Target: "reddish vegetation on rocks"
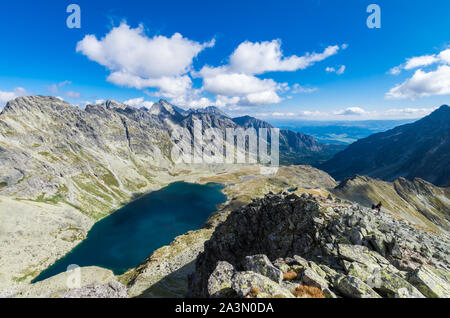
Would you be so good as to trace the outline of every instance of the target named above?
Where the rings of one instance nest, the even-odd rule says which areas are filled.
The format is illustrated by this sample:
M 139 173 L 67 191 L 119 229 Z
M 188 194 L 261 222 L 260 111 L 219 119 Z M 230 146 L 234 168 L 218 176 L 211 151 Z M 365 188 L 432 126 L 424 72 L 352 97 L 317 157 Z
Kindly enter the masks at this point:
M 290 281 L 298 277 L 297 273 L 294 271 L 290 271 L 288 272 L 283 274 L 283 279 L 286 280 Z
M 319 288 L 312 286 L 303 285 L 299 285 L 295 290 L 294 292 L 293 292 L 296 297 L 301 297 L 305 296 L 308 298 L 325 298 L 324 294 L 323 293 Z

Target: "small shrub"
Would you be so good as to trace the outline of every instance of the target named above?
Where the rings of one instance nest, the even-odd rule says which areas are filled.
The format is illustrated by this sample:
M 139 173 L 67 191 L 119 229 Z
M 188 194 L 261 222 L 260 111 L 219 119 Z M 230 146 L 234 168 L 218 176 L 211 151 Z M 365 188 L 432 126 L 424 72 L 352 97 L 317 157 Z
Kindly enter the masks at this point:
M 253 298 L 257 297 L 257 296 L 260 292 L 258 288 L 254 287 L 252 287 L 247 296 Z
M 293 279 L 297 278 L 298 274 L 294 271 L 290 271 L 283 274 L 283 279 L 288 281 L 295 280 Z
M 294 292 L 293 292 L 296 297 L 302 297 L 306 296 L 308 298 L 325 298 L 324 294 L 323 293 L 319 288 L 312 286 L 303 285 L 299 285 L 295 290 Z

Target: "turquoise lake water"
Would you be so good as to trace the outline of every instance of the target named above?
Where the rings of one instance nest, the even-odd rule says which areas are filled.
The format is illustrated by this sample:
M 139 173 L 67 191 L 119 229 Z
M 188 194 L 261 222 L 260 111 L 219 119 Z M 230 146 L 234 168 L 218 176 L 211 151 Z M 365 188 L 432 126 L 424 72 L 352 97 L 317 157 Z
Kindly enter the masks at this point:
M 37 282 L 65 271 L 69 265 L 74 264 L 81 266 L 98 266 L 112 270 L 115 274 L 119 275 L 131 268 L 138 266 L 155 250 L 170 243 L 175 237 L 191 230 L 199 229 L 215 210 L 217 205 L 226 201 L 226 197 L 221 191 L 224 186 L 216 183 L 209 183 L 204 185 L 176 182 L 160 190 L 148 194 L 131 203 L 96 223 L 89 232 L 86 239 L 84 240 L 69 253 L 39 275 L 33 282 Z

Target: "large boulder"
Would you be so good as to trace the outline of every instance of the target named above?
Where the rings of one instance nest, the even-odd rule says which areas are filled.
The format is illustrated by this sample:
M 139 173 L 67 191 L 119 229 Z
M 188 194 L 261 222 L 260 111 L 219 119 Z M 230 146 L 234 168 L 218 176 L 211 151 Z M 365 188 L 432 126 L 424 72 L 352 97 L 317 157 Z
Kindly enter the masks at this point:
M 302 278 L 302 282 L 306 285 L 316 287 L 320 289 L 320 290 L 324 290 L 328 288 L 328 282 L 314 270 L 310 268 L 307 268 L 303 273 Z
M 346 297 L 355 298 L 381 298 L 370 286 L 366 284 L 358 278 L 353 276 L 347 275 L 349 276 L 342 276 L 337 279 L 333 284 L 336 289 Z
M 235 268 L 237 272 L 256 273 L 270 279 L 281 288 L 288 289 L 296 296 L 295 290 L 300 286 L 317 290 L 325 297 L 398 297 L 406 298 L 443 297 L 448 294 L 448 272 L 444 271 L 448 266 L 448 251 L 449 241 L 445 233 L 438 235 L 410 225 L 382 212 L 378 213 L 347 202 L 333 202 L 319 196 L 306 194 L 299 197 L 294 194 L 283 193 L 277 194 L 271 193 L 260 199 L 254 199 L 252 203 L 232 212 L 225 221 L 216 228 L 210 240 L 206 242 L 204 251 L 196 260 L 196 270 L 189 280 L 189 297 L 204 297 L 209 295 L 208 282 L 219 261 L 226 261 Z M 422 269 L 408 275 L 419 263 L 428 264 L 440 270 Z
M 272 280 L 267 277 L 250 271 L 244 272 L 237 272 L 232 278 L 232 287 L 233 289 L 239 297 L 248 297 L 246 296 L 267 298 L 269 297 L 286 298 L 294 298 L 293 294 L 287 289 L 276 283 Z
M 126 287 L 122 284 L 115 281 L 113 281 L 107 284 L 103 284 L 99 285 L 95 284 L 90 285 L 79 288 L 73 289 L 61 296 L 61 298 L 127 298 L 127 291 Z
M 220 261 L 211 275 L 208 280 L 208 297 L 220 298 L 229 297 L 234 294 L 232 288 L 231 284 L 231 280 L 235 272 L 235 270 L 233 266 L 227 262 L 223 261 Z
M 283 272 L 272 264 L 266 255 L 262 254 L 258 255 L 250 256 L 245 257 L 244 268 L 248 271 L 252 271 L 258 273 L 271 279 L 278 284 L 282 282 L 283 276 Z
M 87 267 L 81 267 L 70 270 L 51 277 L 42 281 L 26 286 L 15 295 L 15 297 L 24 298 L 54 298 L 63 297 L 66 295 L 73 295 L 73 293 L 79 293 L 84 295 L 91 294 L 99 286 L 105 286 L 99 288 L 104 290 L 108 289 L 108 284 L 113 283 L 113 286 L 118 286 L 115 284 L 117 280 L 112 271 L 98 267 L 92 266 Z M 117 295 L 123 295 L 120 291 Z M 113 293 L 105 292 L 111 295 Z
M 409 275 L 408 278 L 409 282 L 415 286 L 427 297 L 434 298 L 450 298 L 450 272 L 444 270 L 434 269 L 427 266 L 422 265 Z
M 387 270 L 381 270 L 376 273 L 373 278 L 369 285 L 374 289 L 380 294 L 385 297 L 402 298 L 424 298 L 423 294 L 413 286 L 397 274 Z
M 226 220 L 217 227 L 210 240 L 205 243 L 205 251 L 197 258 L 195 271 L 189 280 L 189 291 L 188 296 L 197 297 L 205 297 L 207 293 L 207 281 L 218 261 L 226 261 L 240 270 L 245 269 L 245 257 L 249 255 L 265 254 L 269 259 L 276 260 L 277 258 L 296 255 L 302 255 L 311 251 L 317 246 L 314 239 L 318 225 L 312 220 L 320 215 L 319 206 L 315 200 L 298 198 L 294 193 L 284 197 L 277 195 L 270 196 L 252 203 L 231 213 Z

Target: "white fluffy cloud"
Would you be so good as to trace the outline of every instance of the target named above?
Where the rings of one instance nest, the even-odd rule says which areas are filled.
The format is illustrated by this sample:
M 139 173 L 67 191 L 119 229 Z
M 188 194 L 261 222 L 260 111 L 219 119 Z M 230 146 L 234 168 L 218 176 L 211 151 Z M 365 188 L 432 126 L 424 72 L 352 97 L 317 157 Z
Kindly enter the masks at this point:
M 300 119 L 307 120 L 320 120 L 318 121 L 328 120 L 332 121 L 339 120 L 370 120 L 403 119 L 417 119 L 428 115 L 437 108 L 396 108 L 384 110 L 367 110 L 357 107 L 349 107 L 344 109 L 338 110 L 321 111 L 315 110 L 304 110 L 293 112 L 283 112 L 271 111 L 254 113 L 253 115 L 257 117 L 280 118 Z
M 441 61 L 445 63 L 450 64 L 450 49 L 447 49 L 445 50 L 441 52 L 440 52 L 438 56 Z
M 0 91 L 0 106 L 2 107 L 9 101 L 14 99 L 18 97 L 27 95 L 27 91 L 22 87 L 18 87 L 11 91 Z
M 403 68 L 407 70 L 430 65 L 435 63 L 439 61 L 438 57 L 434 55 L 425 55 L 423 56 L 415 57 L 407 59 L 406 63 L 405 64 Z
M 304 69 L 335 54 L 339 51 L 340 47 L 336 45 L 327 47 L 322 53 L 308 53 L 300 57 L 293 55 L 288 57 L 284 57 L 281 48 L 281 40 L 274 40 L 272 41 L 267 41 L 254 43 L 246 41 L 240 44 L 230 57 L 230 64 L 229 66 L 232 71 L 242 72 L 248 74 L 260 74 L 272 71 L 295 71 L 300 69 Z
M 386 95 L 387 98 L 402 99 L 415 99 L 426 96 L 450 94 L 450 66 L 446 65 L 441 65 L 434 71 L 427 72 L 420 69 L 415 72 L 413 76 L 402 83 L 392 88 Z
M 139 98 L 136 98 L 127 100 L 123 102 L 125 104 L 132 107 L 138 108 L 143 107 L 150 108 L 154 103 L 149 101 L 145 101 L 143 96 Z
M 400 65 L 394 67 L 389 70 L 389 73 L 393 75 L 397 75 L 401 73 L 402 70 L 410 70 L 418 68 L 432 65 L 438 63 L 446 64 L 450 64 L 450 48 L 449 48 L 442 51 L 438 54 L 426 55 L 418 56 L 406 59 L 406 62 Z
M 258 117 L 262 117 L 279 118 L 288 118 L 297 116 L 297 114 L 292 112 L 266 112 L 262 113 L 256 113 L 255 116 Z
M 70 98 L 79 98 L 81 97 L 81 93 L 71 90 L 65 92 L 61 92 L 61 89 L 66 86 L 72 84 L 72 82 L 67 80 L 66 81 L 60 82 L 56 84 L 53 84 L 47 87 L 47 89 L 52 95 L 56 95 L 56 96 L 62 93 L 63 94 L 67 97 Z
M 228 74 L 221 74 L 211 77 L 205 77 L 203 80 L 203 88 L 215 95 L 236 96 L 262 92 L 265 91 L 273 91 L 277 88 L 277 83 L 271 79 L 260 79 L 254 76 L 240 73 L 232 73 Z
M 349 107 L 343 110 L 339 110 L 334 112 L 335 115 L 353 115 L 358 116 L 366 114 L 367 112 L 363 109 L 359 107 Z
M 79 98 L 81 97 L 81 93 L 74 91 L 68 91 L 64 93 L 66 97 L 73 98 Z
M 278 103 L 282 100 L 276 91 L 284 89 L 282 85 L 271 79 L 262 79 L 252 74 L 229 72 L 228 67 L 223 67 L 215 68 L 205 67 L 196 75 L 202 77 L 203 81 L 203 85 L 202 89 L 214 95 L 216 99 L 215 105 L 219 107 L 223 107 L 231 105 L 250 106 L 264 105 L 269 104 Z
M 340 75 L 344 73 L 346 69 L 346 66 L 345 65 L 341 65 L 341 66 L 337 68 L 333 67 L 326 67 L 325 71 L 331 73 L 335 73 L 339 75 Z
M 405 63 L 391 69 L 389 73 L 396 75 L 400 74 L 402 70 L 408 70 L 418 68 L 411 77 L 407 79 L 402 83 L 397 85 L 389 90 L 386 94 L 386 98 L 393 99 L 412 99 L 412 100 L 423 97 L 437 95 L 445 95 L 450 94 L 450 48 L 449 48 L 442 51 L 438 54 L 420 56 L 407 59 Z M 434 64 L 438 64 L 435 70 L 429 70 L 430 68 L 424 70 L 423 67 L 430 66 Z
M 138 88 L 155 87 L 159 89 L 161 94 L 170 97 L 174 97 L 186 92 L 192 85 L 190 78 L 186 75 L 192 68 L 193 59 L 205 48 L 214 46 L 214 40 L 206 43 L 200 43 L 184 38 L 181 34 L 176 33 L 170 37 L 161 36 L 155 36 L 151 38 L 146 36 L 142 25 L 134 29 L 122 22 L 118 27 L 113 28 L 109 33 L 99 40 L 93 35 L 87 35 L 77 45 L 76 51 L 86 55 L 89 59 L 106 67 L 111 73 L 108 77 L 108 81 L 118 85 Z
M 232 105 L 249 106 L 273 104 L 281 102 L 283 98 L 278 95 L 284 93 L 292 89 L 291 93 L 310 93 L 316 90 L 316 88 L 308 88 L 295 84 L 292 88 L 286 83 L 278 83 L 271 79 L 263 79 L 257 76 L 267 72 L 278 71 L 293 71 L 304 69 L 337 53 L 341 48 L 344 49 L 348 46 L 330 46 L 320 53 L 308 53 L 303 56 L 299 57 L 295 55 L 284 57 L 281 48 L 281 40 L 274 40 L 254 43 L 248 41 L 241 43 L 231 55 L 229 60 L 229 64 L 217 67 L 204 66 L 199 72 L 195 72 L 194 75 L 203 79 L 203 89 L 216 96 L 216 105 L 221 106 Z
M 54 95 L 58 95 L 60 93 L 60 89 L 63 87 L 72 83 L 71 81 L 65 81 L 55 84 L 53 84 L 47 87 L 48 91 L 52 94 Z
M 390 109 L 385 112 L 386 116 L 389 118 L 393 117 L 394 118 L 418 118 L 423 117 L 428 115 L 435 110 L 437 109 L 435 108 L 403 108 L 397 109 L 399 108 L 395 109 Z
M 193 60 L 206 48 L 214 46 L 214 40 L 204 43 L 195 42 L 176 33 L 170 37 L 162 36 L 147 37 L 142 25 L 134 29 L 123 22 L 100 39 L 93 35 L 88 35 L 78 42 L 75 50 L 110 70 L 107 80 L 116 85 L 141 89 L 152 88 L 146 92 L 152 96 L 168 98 L 179 105 L 192 107 L 194 103 L 198 103 L 198 107 L 208 104 L 222 107 L 227 106 L 249 106 L 279 103 L 282 99 L 279 94 L 292 89 L 291 93 L 309 93 L 317 89 L 298 86 L 289 87 L 286 83 L 278 83 L 271 79 L 257 77 L 263 73 L 275 71 L 292 71 L 301 70 L 338 53 L 339 50 L 347 48 L 347 44 L 326 47 L 322 52 L 307 53 L 301 56 L 293 55 L 284 57 L 280 40 L 253 42 L 246 41 L 240 44 L 229 57 L 229 64 L 217 67 L 205 66 L 195 73 L 192 68 Z M 203 85 L 200 89 L 195 89 L 191 76 L 201 78 Z M 209 100 L 206 94 L 211 94 L 216 101 Z
M 317 91 L 319 89 L 316 87 L 305 87 L 297 83 L 292 86 L 292 90 L 291 93 L 295 94 L 308 93 L 312 93 Z
M 259 92 L 247 94 L 240 102 L 244 105 L 252 105 L 250 106 L 257 105 L 276 104 L 280 102 L 282 100 L 275 91 L 271 90 L 270 90 Z

